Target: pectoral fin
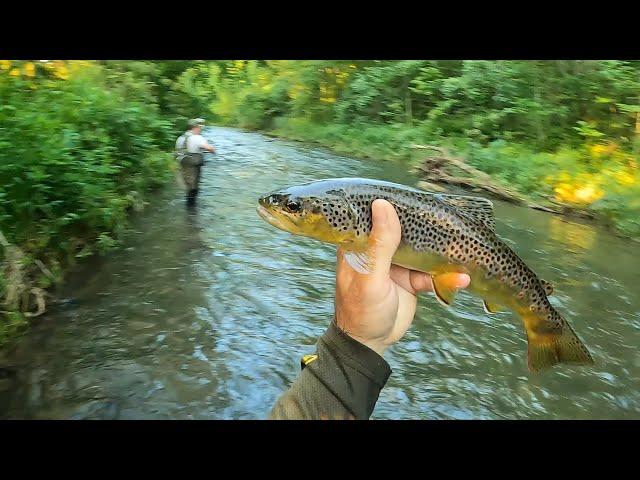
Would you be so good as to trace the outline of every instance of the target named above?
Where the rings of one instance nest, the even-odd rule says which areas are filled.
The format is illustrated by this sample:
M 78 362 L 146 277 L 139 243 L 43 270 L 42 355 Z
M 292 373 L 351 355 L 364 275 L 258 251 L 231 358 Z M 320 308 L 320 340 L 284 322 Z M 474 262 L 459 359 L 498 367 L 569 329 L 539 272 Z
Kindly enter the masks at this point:
M 494 303 L 488 302 L 487 300 L 483 300 L 483 303 L 484 311 L 489 314 L 493 314 L 498 312 L 502 310 L 502 306 Z
M 345 251 L 344 254 L 344 258 L 347 263 L 357 272 L 361 274 L 369 274 L 373 272 L 373 262 L 370 258 L 368 254 L 365 252 Z

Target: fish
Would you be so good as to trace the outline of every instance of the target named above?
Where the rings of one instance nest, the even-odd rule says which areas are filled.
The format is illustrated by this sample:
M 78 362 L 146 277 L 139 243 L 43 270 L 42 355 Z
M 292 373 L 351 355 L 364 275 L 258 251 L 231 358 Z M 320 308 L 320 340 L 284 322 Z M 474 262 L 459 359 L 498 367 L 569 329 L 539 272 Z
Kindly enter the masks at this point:
M 257 212 L 261 218 L 280 230 L 340 246 L 349 265 L 361 274 L 372 272 L 372 259 L 367 257 L 367 245 L 372 226 L 371 205 L 375 199 L 384 199 L 391 203 L 397 212 L 401 226 L 401 241 L 392 259 L 393 264 L 431 275 L 435 297 L 445 307 L 452 307 L 457 292 L 441 275 L 453 272 L 469 274 L 471 281 L 466 291 L 480 298 L 485 312 L 493 314 L 504 309 L 512 310 L 523 321 L 527 342 L 527 368 L 535 374 L 558 364 L 593 365 L 594 361 L 588 349 L 565 318 L 553 307 L 548 298 L 553 292 L 553 284 L 539 278 L 513 250 L 496 234 L 493 202 L 483 197 L 428 192 L 400 184 L 365 178 L 330 178 L 282 188 L 258 198 Z

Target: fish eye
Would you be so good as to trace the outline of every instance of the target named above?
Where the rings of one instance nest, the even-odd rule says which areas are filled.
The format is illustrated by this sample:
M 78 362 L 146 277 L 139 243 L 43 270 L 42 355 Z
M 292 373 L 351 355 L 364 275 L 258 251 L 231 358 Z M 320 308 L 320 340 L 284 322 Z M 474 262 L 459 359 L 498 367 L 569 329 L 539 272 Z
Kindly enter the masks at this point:
M 300 211 L 302 207 L 300 203 L 292 200 L 289 200 L 285 205 L 285 210 L 286 210 L 292 213 L 296 213 Z

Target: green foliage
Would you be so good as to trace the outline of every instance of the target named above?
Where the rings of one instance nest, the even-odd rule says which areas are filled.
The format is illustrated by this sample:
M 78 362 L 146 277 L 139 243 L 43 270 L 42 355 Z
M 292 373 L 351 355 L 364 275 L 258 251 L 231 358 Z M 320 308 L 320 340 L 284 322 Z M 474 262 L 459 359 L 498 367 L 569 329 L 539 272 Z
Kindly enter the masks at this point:
M 561 202 L 581 202 L 576 207 L 589 209 L 607 218 L 621 232 L 638 236 L 637 164 L 628 159 L 640 154 L 640 61 L 406 61 L 225 61 L 204 63 L 187 68 L 177 81 L 195 96 L 205 98 L 213 116 L 219 123 L 258 129 L 268 129 L 279 135 L 318 142 L 342 153 L 365 157 L 416 160 L 409 147 L 414 143 L 444 144 L 464 154 L 472 164 L 526 194 Z M 591 155 L 591 147 L 617 149 L 626 155 Z M 612 173 L 613 169 L 632 180 L 620 183 Z
M 0 323 L 0 348 L 6 345 L 7 342 L 25 329 L 27 325 L 27 321 L 24 315 L 19 312 L 10 311 L 4 314 Z
M 24 270 L 31 285 L 47 288 L 53 281 L 33 264 L 38 259 L 60 278 L 60 265 L 96 251 L 104 252 L 117 245 L 117 238 L 125 227 L 129 208 L 141 208 L 145 193 L 167 181 L 172 175 L 173 160 L 170 153 L 177 131 L 166 118 L 171 108 L 170 86 L 159 80 L 164 74 L 162 65 L 145 62 L 113 62 L 107 65 L 94 62 L 58 62 L 58 66 L 45 68 L 30 62 L 11 62 L 9 69 L 0 67 L 0 228 L 9 242 L 25 253 Z M 12 314 L 0 322 L 0 337 L 22 323 Z M 0 299 L 4 298 L 5 281 L 0 278 Z
M 600 200 L 594 203 L 592 210 L 609 220 L 610 224 L 623 234 L 633 238 L 640 238 L 640 183 L 637 183 L 633 186 L 623 188 L 618 184 L 612 182 L 606 186 L 607 190 L 607 195 Z
M 319 123 L 419 124 L 429 134 L 468 138 L 482 145 L 501 139 L 525 144 L 535 151 L 552 151 L 562 146 L 578 147 L 587 139 L 602 138 L 626 145 L 634 140 L 639 107 L 640 62 L 632 61 L 413 61 L 235 61 L 203 62 L 187 69 L 176 81 L 194 97 L 205 98 L 218 122 L 254 128 L 270 128 L 276 117 L 304 118 Z
M 66 81 L 30 85 L 27 81 L 3 77 L 0 84 L 0 94 L 6 101 L 0 112 L 0 156 L 0 195 L 10 200 L 0 205 L 0 226 L 10 242 L 23 245 L 35 238 L 47 238 L 38 248 L 54 248 L 71 235 L 116 230 L 124 221 L 127 209 L 133 202 L 126 196 L 132 191 L 142 190 L 158 181 L 153 177 L 166 178 L 167 155 L 158 152 L 173 142 L 171 126 L 159 116 L 158 108 L 144 84 L 126 76 L 115 78 L 96 66 L 88 66 Z

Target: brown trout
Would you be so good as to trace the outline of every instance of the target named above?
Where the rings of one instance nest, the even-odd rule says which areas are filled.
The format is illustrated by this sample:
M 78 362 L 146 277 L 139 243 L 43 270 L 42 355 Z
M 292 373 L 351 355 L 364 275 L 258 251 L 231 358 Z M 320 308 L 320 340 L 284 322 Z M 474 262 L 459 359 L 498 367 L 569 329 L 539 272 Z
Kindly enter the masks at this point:
M 567 321 L 556 311 L 547 298 L 552 292 L 551 285 L 537 276 L 496 234 L 492 201 L 478 197 L 430 193 L 398 184 L 368 179 L 344 178 L 317 181 L 276 191 L 259 199 L 258 214 L 273 226 L 288 232 L 339 245 L 345 250 L 345 259 L 359 273 L 368 273 L 370 263 L 366 253 L 367 239 L 372 227 L 371 204 L 376 199 L 385 199 L 394 206 L 401 223 L 401 242 L 391 262 L 403 267 L 428 273 L 432 276 L 435 296 L 445 306 L 452 305 L 456 292 L 439 279 L 439 275 L 449 272 L 467 273 L 471 278 L 468 291 L 482 299 L 486 313 L 494 313 L 505 306 L 522 318 L 528 342 L 528 369 L 537 372 L 559 363 L 593 364 L 592 356 Z

